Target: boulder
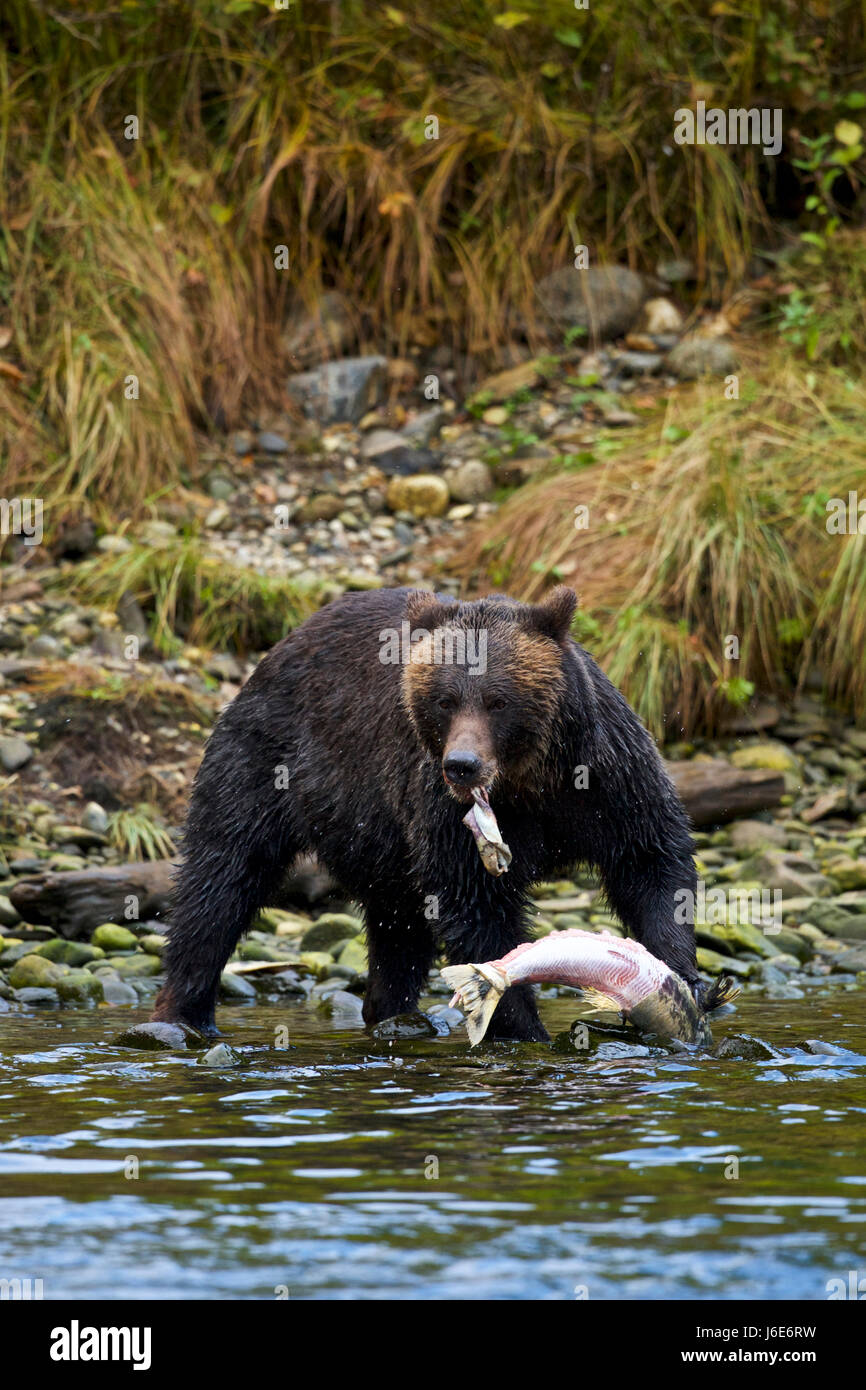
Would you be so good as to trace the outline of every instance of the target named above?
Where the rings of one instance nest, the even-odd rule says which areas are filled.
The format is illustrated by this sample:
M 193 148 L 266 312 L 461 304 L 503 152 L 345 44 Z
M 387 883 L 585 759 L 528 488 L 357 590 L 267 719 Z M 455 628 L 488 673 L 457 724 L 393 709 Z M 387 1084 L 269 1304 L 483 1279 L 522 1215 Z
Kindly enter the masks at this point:
M 565 265 L 543 279 L 536 287 L 536 295 L 543 316 L 551 326 L 562 334 L 575 327 L 585 327 L 589 341 L 597 342 L 621 336 L 635 325 L 647 296 L 647 286 L 642 276 L 624 267 L 615 266 L 581 269 Z
M 301 373 L 289 378 L 286 387 L 289 397 L 300 404 L 305 414 L 323 424 L 346 421 L 355 423 L 381 399 L 387 380 L 387 362 L 382 355 L 341 359 L 323 364 L 313 371 Z
M 668 353 L 665 364 L 672 373 L 683 380 L 693 380 L 705 375 L 728 375 L 736 373 L 738 364 L 732 345 L 724 338 L 692 334 L 684 338 Z

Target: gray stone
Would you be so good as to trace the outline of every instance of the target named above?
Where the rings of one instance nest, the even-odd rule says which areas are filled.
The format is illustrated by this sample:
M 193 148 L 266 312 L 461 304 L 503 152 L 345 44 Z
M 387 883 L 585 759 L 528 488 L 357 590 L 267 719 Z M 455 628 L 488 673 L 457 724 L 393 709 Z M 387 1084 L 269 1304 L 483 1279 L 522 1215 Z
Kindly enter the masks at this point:
M 444 409 L 438 405 L 421 411 L 404 425 L 401 433 L 405 437 L 421 445 L 427 445 L 436 434 L 448 418 Z
M 130 985 L 121 980 L 117 975 L 106 971 L 98 976 L 102 985 L 104 1001 L 107 1004 L 117 1006 L 137 1006 L 139 997 L 137 991 Z
M 60 1002 L 57 990 L 51 987 L 34 987 L 23 987 L 15 992 L 16 1001 L 29 1007 L 58 1007 Z
M 267 453 L 274 454 L 282 454 L 288 452 L 290 446 L 288 442 L 280 435 L 276 433 L 267 431 L 263 431 L 258 434 L 257 439 L 257 444 L 259 449 Z
M 338 942 L 357 936 L 363 926 L 360 919 L 344 913 L 329 913 L 321 916 L 308 930 L 302 938 L 301 944 L 303 951 L 327 951 Z
M 485 463 L 477 459 L 470 459 L 445 473 L 446 479 L 452 500 L 463 503 L 474 503 L 488 497 L 493 489 L 493 478 L 490 470 Z
M 736 850 L 753 852 L 768 847 L 787 848 L 788 833 L 783 826 L 773 822 L 747 819 L 734 823 L 730 831 L 730 842 Z
M 663 358 L 661 354 L 642 351 L 627 350 L 617 354 L 614 365 L 617 370 L 626 376 L 639 376 L 647 374 L 656 374 L 661 370 L 663 363 Z
M 419 1011 L 390 1017 L 373 1026 L 371 1030 L 372 1036 L 378 1039 L 395 1041 L 437 1036 L 438 1031 L 431 1019 Z
M 53 985 L 61 999 L 67 1003 L 98 1003 L 104 998 L 102 979 L 85 970 L 72 970 Z
M 286 389 L 290 397 L 298 401 L 306 414 L 324 424 L 340 421 L 357 422 L 366 412 L 377 404 L 383 393 L 387 379 L 387 362 L 382 355 L 342 359 L 324 364 L 312 371 L 298 374 L 288 380 Z
M 33 756 L 33 748 L 21 737 L 12 734 L 11 736 L 0 736 L 0 765 L 6 773 L 14 773 L 27 764 Z
M 707 374 L 728 375 L 736 372 L 738 363 L 733 348 L 727 339 L 694 334 L 684 338 L 674 347 L 665 360 L 666 367 L 680 379 L 691 380 Z
M 64 653 L 63 645 L 57 638 L 47 634 L 41 634 L 28 643 L 26 650 L 26 656 L 41 659 L 56 659 L 62 657 Z
M 254 1000 L 257 996 L 256 990 L 250 980 L 241 975 L 226 970 L 220 976 L 220 997 L 229 1003 L 236 1000 L 245 1001 Z
M 184 1025 L 164 1022 L 146 1022 L 121 1032 L 113 1040 L 115 1046 L 152 1051 L 158 1051 L 180 1049 L 204 1045 L 205 1039 L 194 1030 Z
M 337 1021 L 362 1023 L 363 1001 L 361 997 L 341 988 L 336 988 L 321 997 L 318 1006 L 321 1011 L 328 1014 Z
M 552 326 L 563 333 L 574 327 L 586 327 L 590 341 L 599 341 L 624 335 L 635 324 L 647 295 L 647 287 L 641 276 L 624 267 L 612 266 L 579 270 L 572 266 L 564 266 L 543 279 L 536 287 L 536 294 L 543 314 Z
M 229 1068 L 239 1066 L 243 1058 L 225 1043 L 218 1043 L 198 1057 L 197 1064 L 214 1068 Z
M 21 917 L 7 896 L 0 895 L 0 926 L 10 927 L 15 925 L 21 921 Z
M 429 449 L 410 447 L 404 437 L 391 429 L 373 429 L 364 439 L 361 446 L 362 457 L 390 476 L 407 476 L 424 472 L 437 466 L 438 460 Z
M 81 823 L 84 828 L 102 835 L 106 834 L 108 827 L 108 814 L 98 802 L 92 801 L 87 803 L 81 818 Z

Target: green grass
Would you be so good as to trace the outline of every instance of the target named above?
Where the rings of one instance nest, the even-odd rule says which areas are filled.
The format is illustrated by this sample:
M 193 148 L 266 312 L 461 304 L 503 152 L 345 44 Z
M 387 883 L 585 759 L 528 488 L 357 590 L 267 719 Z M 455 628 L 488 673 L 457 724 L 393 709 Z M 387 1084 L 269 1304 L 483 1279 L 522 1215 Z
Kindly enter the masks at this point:
M 228 564 L 207 550 L 194 533 L 160 545 L 134 545 L 129 551 L 97 557 L 59 575 L 55 583 L 67 593 L 71 585 L 76 597 L 82 602 L 114 608 L 124 593 L 131 593 L 145 609 L 155 647 L 164 654 L 176 652 L 179 636 L 191 645 L 220 649 L 232 648 L 239 652 L 260 651 L 273 645 L 320 606 L 318 586 L 279 576 L 271 576 Z
M 131 860 L 154 860 L 170 858 L 177 852 L 175 844 L 167 830 L 160 822 L 155 808 L 147 803 L 138 803 L 133 810 L 120 810 L 108 816 L 108 838 L 112 845 L 121 851 L 125 858 Z

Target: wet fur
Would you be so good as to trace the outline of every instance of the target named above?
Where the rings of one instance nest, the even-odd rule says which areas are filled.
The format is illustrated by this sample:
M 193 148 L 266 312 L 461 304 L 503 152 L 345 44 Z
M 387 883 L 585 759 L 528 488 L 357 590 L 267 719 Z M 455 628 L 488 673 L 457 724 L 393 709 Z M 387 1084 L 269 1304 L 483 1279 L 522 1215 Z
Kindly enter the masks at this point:
M 220 973 L 256 910 L 270 901 L 286 867 L 299 852 L 312 851 L 365 910 L 370 970 L 363 1015 L 368 1024 L 415 1007 L 440 943 L 452 964 L 499 959 L 529 937 L 529 888 L 537 880 L 564 875 L 578 862 L 598 866 L 613 908 L 635 936 L 692 985 L 698 981 L 693 930 L 674 921 L 674 895 L 680 888 L 695 892 L 693 849 L 686 816 L 652 741 L 626 702 L 586 653 L 566 636 L 575 598 L 565 589 L 535 609 L 497 598 L 463 605 L 401 589 L 346 595 L 317 613 L 269 652 L 215 727 L 193 788 L 165 963 L 167 976 L 153 1017 L 182 1020 L 211 1032 Z M 488 628 L 488 674 L 455 673 L 478 717 L 489 718 L 498 764 L 491 799 L 501 831 L 514 856 L 510 871 L 498 879 L 486 872 L 456 802 L 443 781 L 438 745 L 442 728 L 411 681 L 431 680 L 430 668 L 382 664 L 379 659 L 381 630 L 398 627 L 411 611 L 412 625 L 447 621 Z M 531 985 L 509 989 L 493 1019 L 490 1037 L 545 1039 Z M 489 712 L 483 702 L 493 692 L 509 701 L 505 712 Z M 589 788 L 575 790 L 574 769 L 589 766 Z M 288 768 L 288 789 L 275 789 L 279 768 Z

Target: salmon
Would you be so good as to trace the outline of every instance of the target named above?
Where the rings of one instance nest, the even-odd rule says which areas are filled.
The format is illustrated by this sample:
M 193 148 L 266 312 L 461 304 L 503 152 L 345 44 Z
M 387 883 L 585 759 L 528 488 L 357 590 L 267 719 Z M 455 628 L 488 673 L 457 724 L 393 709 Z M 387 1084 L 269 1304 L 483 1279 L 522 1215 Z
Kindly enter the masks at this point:
M 490 806 L 486 790 L 482 788 L 472 788 L 472 794 L 474 803 L 462 822 L 472 831 L 484 867 L 494 876 L 500 876 L 506 872 L 512 859 L 512 853 L 503 840 L 494 814 Z
M 707 1013 L 735 997 L 738 991 L 730 977 L 721 977 L 708 992 L 703 1006 L 698 1004 L 686 982 L 636 940 L 619 938 L 605 931 L 597 933 L 576 929 L 553 932 L 537 941 L 520 945 L 502 958 L 478 964 L 445 966 L 442 970 L 443 979 L 455 990 L 450 1005 L 464 1008 L 471 1046 L 475 1046 L 484 1036 L 501 997 L 513 985 L 524 982 L 567 985 L 580 990 L 586 1002 L 597 1008 L 621 1011 L 642 1031 L 707 1047 L 712 1042 Z

